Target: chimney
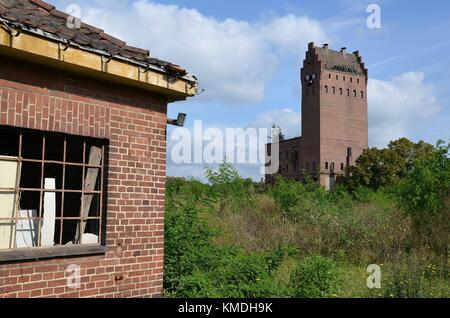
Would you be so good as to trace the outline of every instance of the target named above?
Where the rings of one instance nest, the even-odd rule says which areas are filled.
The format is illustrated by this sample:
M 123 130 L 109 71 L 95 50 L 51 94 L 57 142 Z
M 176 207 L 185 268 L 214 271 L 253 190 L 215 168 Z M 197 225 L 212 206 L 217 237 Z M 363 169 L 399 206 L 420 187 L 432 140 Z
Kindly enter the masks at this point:
M 342 47 L 340 52 L 344 55 L 346 55 L 346 52 L 347 48 L 346 47 Z

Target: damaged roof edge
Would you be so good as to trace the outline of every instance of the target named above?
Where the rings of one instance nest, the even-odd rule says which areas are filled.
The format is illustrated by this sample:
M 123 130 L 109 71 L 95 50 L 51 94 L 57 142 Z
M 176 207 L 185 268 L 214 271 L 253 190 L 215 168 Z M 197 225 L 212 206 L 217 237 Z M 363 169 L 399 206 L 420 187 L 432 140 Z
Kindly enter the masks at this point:
M 40 29 L 32 28 L 24 25 L 20 23 L 12 22 L 4 19 L 0 17 L 0 21 L 3 26 L 7 28 L 10 33 L 13 30 L 20 32 L 25 31 L 48 39 L 54 41 L 74 47 L 79 49 L 110 58 L 112 58 L 133 64 L 137 66 L 142 67 L 145 69 L 150 69 L 159 72 L 182 79 L 191 83 L 192 84 L 197 84 L 197 78 L 193 75 L 188 73 L 183 75 L 168 71 L 165 67 L 151 63 L 147 63 L 128 58 L 118 55 L 112 55 L 108 52 L 103 50 L 96 49 L 88 46 L 84 46 L 69 40 L 68 41 L 53 34 L 44 31 Z M 176 69 L 176 65 L 173 65 L 172 69 Z M 169 68 L 172 63 L 168 63 Z

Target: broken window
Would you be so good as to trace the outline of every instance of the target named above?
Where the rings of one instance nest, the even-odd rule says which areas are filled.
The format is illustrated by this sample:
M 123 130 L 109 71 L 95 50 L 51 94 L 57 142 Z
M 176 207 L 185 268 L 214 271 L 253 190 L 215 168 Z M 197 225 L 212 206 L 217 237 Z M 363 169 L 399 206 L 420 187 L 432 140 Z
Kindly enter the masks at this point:
M 87 244 L 101 244 L 103 220 L 103 201 L 105 142 L 97 139 L 48 133 L 37 131 L 15 129 L 0 127 L 0 250 Z

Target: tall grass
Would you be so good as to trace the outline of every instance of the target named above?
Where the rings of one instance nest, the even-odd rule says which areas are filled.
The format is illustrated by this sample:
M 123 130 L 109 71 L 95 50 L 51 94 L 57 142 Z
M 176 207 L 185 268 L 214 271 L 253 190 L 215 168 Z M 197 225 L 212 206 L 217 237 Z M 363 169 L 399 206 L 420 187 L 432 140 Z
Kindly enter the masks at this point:
M 340 187 L 331 192 L 326 191 L 316 184 L 309 182 L 305 184 L 279 179 L 276 187 L 267 189 L 242 178 L 229 165 L 216 172 L 209 170 L 210 184 L 203 184 L 198 181 L 170 178 L 167 183 L 166 266 L 165 286 L 167 295 L 177 297 L 405 297 L 450 297 L 449 264 L 448 252 L 449 242 L 450 198 L 444 199 L 432 213 L 420 217 L 402 208 L 402 199 L 391 189 L 370 190 L 360 187 L 351 193 Z M 382 268 L 382 290 L 370 290 L 365 287 L 365 269 L 370 264 L 379 264 Z M 421 208 L 426 209 L 426 205 L 420 200 Z

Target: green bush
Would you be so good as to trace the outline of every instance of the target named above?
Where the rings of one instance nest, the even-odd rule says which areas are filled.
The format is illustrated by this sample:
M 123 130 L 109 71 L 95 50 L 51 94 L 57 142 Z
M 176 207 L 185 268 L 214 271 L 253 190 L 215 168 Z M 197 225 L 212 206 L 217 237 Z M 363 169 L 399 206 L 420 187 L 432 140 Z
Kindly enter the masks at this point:
M 168 297 L 337 297 L 348 296 L 423 297 L 450 296 L 448 263 L 450 196 L 450 171 L 447 147 L 439 146 L 425 157 L 416 159 L 417 150 L 408 154 L 408 146 L 401 150 L 401 157 L 409 158 L 395 176 L 397 182 L 378 187 L 378 191 L 360 184 L 352 188 L 340 184 L 332 192 L 325 191 L 319 184 L 309 180 L 304 184 L 279 178 L 272 189 L 241 178 L 233 166 L 224 163 L 217 170 L 207 169 L 208 185 L 194 179 L 168 178 L 166 187 L 165 264 L 164 288 Z M 367 263 L 383 264 L 383 289 L 368 293 L 365 283 Z
M 307 257 L 296 266 L 291 275 L 290 282 L 293 297 L 304 298 L 318 298 L 331 297 L 339 292 L 340 286 L 339 268 L 337 264 L 334 260 L 323 257 L 319 255 Z
M 425 158 L 420 158 L 414 162 L 412 170 L 402 182 L 398 188 L 398 192 L 402 205 L 410 214 L 420 216 L 422 214 L 435 214 L 441 211 L 445 200 L 450 192 L 450 162 L 449 153 L 450 145 L 444 146 L 443 142 L 439 142 L 435 150 L 432 155 Z

